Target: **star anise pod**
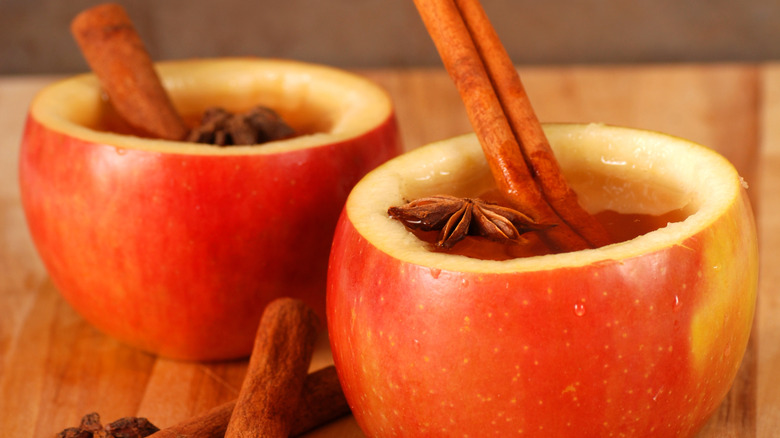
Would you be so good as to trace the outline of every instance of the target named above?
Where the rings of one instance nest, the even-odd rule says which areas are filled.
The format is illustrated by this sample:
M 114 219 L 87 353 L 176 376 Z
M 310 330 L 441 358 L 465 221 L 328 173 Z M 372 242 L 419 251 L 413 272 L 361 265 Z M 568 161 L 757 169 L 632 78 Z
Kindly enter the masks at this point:
M 387 214 L 402 222 L 407 228 L 428 231 L 440 230 L 436 246 L 443 249 L 450 248 L 468 235 L 481 236 L 494 241 L 509 243 L 520 243 L 522 234 L 531 231 L 539 231 L 547 229 L 554 225 L 538 223 L 522 212 L 477 198 L 461 198 L 445 195 L 439 195 L 417 199 L 399 207 L 390 207 Z

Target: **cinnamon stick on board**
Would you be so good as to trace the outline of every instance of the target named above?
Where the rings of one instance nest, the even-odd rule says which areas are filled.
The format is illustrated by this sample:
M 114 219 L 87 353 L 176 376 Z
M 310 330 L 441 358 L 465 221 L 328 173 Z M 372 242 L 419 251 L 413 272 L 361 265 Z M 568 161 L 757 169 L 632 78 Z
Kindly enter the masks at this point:
M 543 236 L 557 250 L 570 251 L 602 246 L 611 241 L 601 225 L 578 204 L 576 196 L 563 177 L 540 124 L 528 99 L 516 70 L 477 0 L 415 0 L 415 4 L 448 72 L 459 91 L 472 125 L 479 139 L 497 185 L 507 200 L 520 210 L 527 212 L 538 222 L 558 224 L 545 232 Z
M 174 107 L 156 72 L 152 61 L 141 39 L 126 12 L 119 4 L 107 3 L 95 6 L 78 14 L 71 23 L 71 31 L 91 69 L 98 78 L 111 104 L 122 118 L 136 130 L 147 136 L 169 140 L 182 140 L 188 135 L 188 129 Z
M 301 400 L 295 412 L 293 426 L 289 434 L 293 437 L 298 436 L 349 413 L 350 409 L 341 388 L 335 368 L 331 365 L 309 374 L 304 383 Z M 170 427 L 160 430 L 148 438 L 221 438 L 225 436 L 226 429 L 237 401 L 231 401 L 218 406 L 207 412 Z
M 319 321 L 314 311 L 299 300 L 288 298 L 279 298 L 268 304 L 262 315 L 248 369 L 225 434 L 225 438 L 248 438 L 252 437 L 281 438 L 288 437 L 293 427 L 295 412 L 302 400 L 302 392 L 313 352 L 319 325 Z

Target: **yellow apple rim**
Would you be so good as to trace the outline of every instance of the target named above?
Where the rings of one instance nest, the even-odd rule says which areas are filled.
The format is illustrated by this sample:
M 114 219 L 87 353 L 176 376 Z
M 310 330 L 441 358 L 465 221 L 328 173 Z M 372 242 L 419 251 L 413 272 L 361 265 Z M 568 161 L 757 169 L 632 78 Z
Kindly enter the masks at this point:
M 536 271 L 554 267 L 591 265 L 601 260 L 622 260 L 675 245 L 684 245 L 685 239 L 703 230 L 737 202 L 747 186 L 731 163 L 713 150 L 689 141 L 657 132 L 597 124 L 546 124 L 545 131 L 568 181 L 579 196 L 580 203 L 591 213 L 609 209 L 622 213 L 638 213 L 656 215 L 680 209 L 688 214 L 687 218 L 631 240 L 596 249 L 499 261 L 479 259 L 431 251 L 427 245 L 404 228 L 402 224 L 388 216 L 387 207 L 401 205 L 419 197 L 441 194 L 475 197 L 495 186 L 475 134 L 469 134 L 431 144 L 393 159 L 368 174 L 354 189 L 347 202 L 346 210 L 352 223 L 361 235 L 366 236 L 377 248 L 391 256 L 410 263 L 454 271 L 491 273 Z M 606 182 L 609 190 L 598 187 Z
M 228 148 L 208 148 L 192 143 L 160 140 L 119 134 L 99 127 L 107 112 L 107 101 L 94 74 L 84 74 L 65 79 L 49 86 L 34 99 L 30 109 L 32 116 L 46 127 L 93 143 L 113 145 L 119 148 L 147 150 L 194 155 L 230 155 L 269 154 L 333 143 L 357 137 L 383 122 L 391 111 L 392 102 L 386 92 L 376 84 L 353 73 L 322 65 L 289 60 L 253 58 L 223 58 L 219 59 L 198 59 L 162 62 L 155 65 L 178 112 L 186 118 L 194 119 L 210 106 L 220 106 L 230 111 L 243 111 L 255 105 L 265 105 L 275 110 L 302 135 L 289 139 L 266 143 L 263 148 L 249 146 L 232 146 Z

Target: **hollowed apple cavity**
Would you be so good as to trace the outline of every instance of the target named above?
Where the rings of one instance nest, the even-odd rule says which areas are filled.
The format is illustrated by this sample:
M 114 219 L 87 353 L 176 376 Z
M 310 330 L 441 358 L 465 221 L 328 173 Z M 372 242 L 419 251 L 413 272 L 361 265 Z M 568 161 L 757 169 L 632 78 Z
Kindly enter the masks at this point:
M 648 131 L 636 136 L 636 130 L 598 125 L 553 125 L 545 128 L 567 180 L 578 195 L 580 203 L 591 213 L 605 217 L 607 221 L 616 214 L 629 216 L 640 215 L 653 222 L 654 233 L 628 245 L 612 245 L 607 254 L 602 250 L 573 256 L 581 263 L 590 263 L 593 257 L 627 257 L 630 250 L 639 254 L 659 245 L 664 246 L 706 225 L 742 190 L 741 181 L 732 166 L 721 157 L 687 141 Z M 448 264 L 459 259 L 430 255 L 430 246 L 413 236 L 397 222 L 387 218 L 386 209 L 392 205 L 399 205 L 414 199 L 439 194 L 446 194 L 464 197 L 495 196 L 495 183 L 474 135 L 466 135 L 431 145 L 398 158 L 370 176 L 357 187 L 350 203 L 349 211 L 355 227 L 380 240 L 377 245 L 393 254 L 401 251 L 424 263 L 444 262 Z M 516 261 L 523 264 L 540 262 Z
M 391 105 L 387 95 L 373 83 L 347 72 L 325 66 L 290 61 L 237 58 L 218 61 L 199 60 L 158 63 L 157 68 L 177 110 L 190 126 L 194 126 L 207 108 L 218 106 L 232 112 L 241 112 L 258 105 L 266 106 L 277 112 L 300 136 L 294 139 L 267 145 L 255 153 L 271 153 L 276 151 L 322 144 L 326 135 L 329 143 L 363 134 L 370 127 L 383 122 Z M 136 148 L 171 150 L 172 145 L 150 139 L 124 138 L 136 134 L 115 112 L 100 89 L 94 75 L 86 74 L 68 79 L 52 86 L 35 100 L 32 110 L 38 120 L 54 129 L 65 131 L 89 140 Z M 200 153 L 254 153 L 242 148 L 237 151 L 228 151 L 196 146 Z M 192 144 L 177 144 L 175 150 L 197 153 L 191 149 Z M 118 137 L 104 134 L 123 134 Z

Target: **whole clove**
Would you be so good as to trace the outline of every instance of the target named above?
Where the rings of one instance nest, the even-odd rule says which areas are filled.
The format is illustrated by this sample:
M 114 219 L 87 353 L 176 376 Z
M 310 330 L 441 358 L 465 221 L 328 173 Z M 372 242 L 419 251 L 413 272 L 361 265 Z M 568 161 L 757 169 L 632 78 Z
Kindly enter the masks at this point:
M 145 418 L 141 417 L 123 417 L 105 426 L 101 424 L 99 413 L 93 412 L 83 417 L 79 426 L 67 428 L 57 434 L 55 438 L 144 438 L 149 436 L 160 430 Z

